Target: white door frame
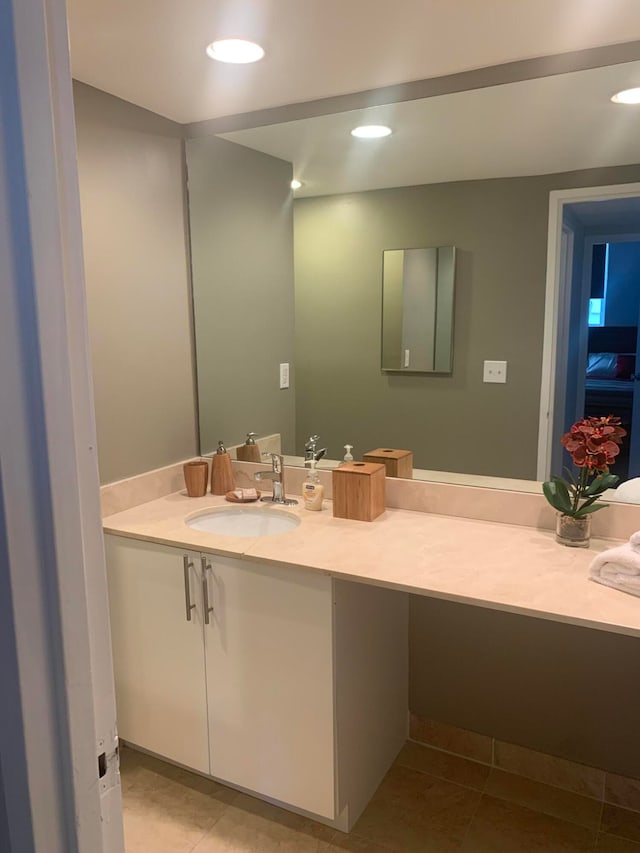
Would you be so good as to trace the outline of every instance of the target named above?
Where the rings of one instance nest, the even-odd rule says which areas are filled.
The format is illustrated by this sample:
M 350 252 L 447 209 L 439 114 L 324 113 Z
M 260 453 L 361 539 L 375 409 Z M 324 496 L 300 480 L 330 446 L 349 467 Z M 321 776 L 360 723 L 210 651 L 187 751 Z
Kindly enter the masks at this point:
M 550 192 L 544 330 L 540 401 L 540 413 L 537 464 L 537 480 L 545 480 L 549 478 L 553 445 L 554 399 L 558 365 L 566 362 L 569 317 L 561 308 L 566 301 L 565 283 L 561 278 L 561 245 L 564 205 L 571 203 L 640 196 L 640 183 L 555 190 Z
M 0 383 L 0 612 L 0 658 L 5 702 L 0 702 L 0 808 L 0 848 L 16 853 L 120 853 L 124 850 L 116 743 L 115 712 L 86 312 L 72 92 L 64 0 L 11 0 L 0 5 Z M 105 753 L 107 773 L 98 774 L 98 757 Z
M 569 328 L 571 284 L 573 273 L 573 260 L 575 237 L 575 232 L 572 225 L 563 223 L 561 227 L 561 235 L 559 247 L 559 278 L 560 296 L 558 308 L 558 328 Z M 557 361 L 555 373 L 556 381 L 554 392 L 554 411 L 557 411 L 561 406 L 563 411 L 566 397 L 568 364 L 568 348 L 560 348 L 557 354 Z M 558 440 L 558 430 L 556 425 L 553 435 L 552 456 Z

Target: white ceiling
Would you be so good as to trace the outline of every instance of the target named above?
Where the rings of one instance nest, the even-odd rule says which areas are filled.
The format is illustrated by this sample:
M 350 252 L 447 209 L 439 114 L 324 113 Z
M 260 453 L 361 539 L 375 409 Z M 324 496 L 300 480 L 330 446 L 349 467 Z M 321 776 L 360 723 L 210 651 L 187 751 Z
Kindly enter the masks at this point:
M 517 60 L 640 39 L 640 0 L 393 0 L 173 0 L 68 0 L 72 69 L 75 78 L 179 122 L 187 123 L 437 76 Z M 224 66 L 205 57 L 205 45 L 217 38 L 233 36 L 255 39 L 268 51 L 264 60 L 251 66 Z
M 294 175 L 305 183 L 298 196 L 328 194 L 449 181 L 541 174 L 605 166 L 640 163 L 640 108 L 612 104 L 609 97 L 617 91 L 640 84 L 640 61 L 412 101 L 223 134 L 228 139 L 294 163 Z M 349 130 L 362 123 L 383 123 L 393 127 L 394 135 L 378 140 L 353 139 Z

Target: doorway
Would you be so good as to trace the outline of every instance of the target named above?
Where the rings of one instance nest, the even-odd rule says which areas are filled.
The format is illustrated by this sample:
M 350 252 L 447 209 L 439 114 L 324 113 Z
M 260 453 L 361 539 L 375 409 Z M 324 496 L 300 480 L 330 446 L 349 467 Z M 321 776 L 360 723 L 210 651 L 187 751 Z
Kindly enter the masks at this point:
M 623 480 L 640 475 L 640 384 L 636 378 L 640 373 L 640 364 L 635 368 L 640 342 L 640 183 L 618 186 L 556 191 L 550 194 L 550 206 L 547 283 L 538 459 L 538 479 L 543 480 L 562 470 L 563 463 L 560 438 L 574 422 L 585 416 L 619 415 L 628 432 L 618 464 L 613 470 Z
M 623 481 L 640 476 L 640 386 L 637 381 L 640 319 L 640 233 L 628 234 L 607 234 L 585 240 L 585 285 L 588 317 L 586 332 L 586 363 L 585 374 L 576 376 L 575 380 L 582 383 L 584 390 L 580 397 L 583 401 L 581 408 L 584 416 L 602 417 L 612 414 L 620 418 L 623 427 L 628 431 L 612 471 Z

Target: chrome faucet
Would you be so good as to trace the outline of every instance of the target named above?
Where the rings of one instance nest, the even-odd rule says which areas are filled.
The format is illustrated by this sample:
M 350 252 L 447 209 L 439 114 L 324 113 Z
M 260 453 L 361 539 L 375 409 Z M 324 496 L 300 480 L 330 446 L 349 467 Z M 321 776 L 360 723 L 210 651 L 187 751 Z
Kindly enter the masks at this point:
M 287 499 L 285 492 L 285 479 L 284 456 L 274 453 L 264 452 L 263 456 L 270 456 L 272 461 L 272 470 L 258 471 L 254 475 L 256 480 L 268 479 L 272 479 L 272 497 L 262 497 L 260 500 L 288 506 L 297 505 L 298 501 L 294 499 Z
M 311 461 L 313 460 L 318 461 L 326 455 L 327 448 L 318 449 L 317 444 L 319 440 L 319 435 L 311 435 L 305 444 L 305 459 L 304 463 L 305 467 L 311 467 Z

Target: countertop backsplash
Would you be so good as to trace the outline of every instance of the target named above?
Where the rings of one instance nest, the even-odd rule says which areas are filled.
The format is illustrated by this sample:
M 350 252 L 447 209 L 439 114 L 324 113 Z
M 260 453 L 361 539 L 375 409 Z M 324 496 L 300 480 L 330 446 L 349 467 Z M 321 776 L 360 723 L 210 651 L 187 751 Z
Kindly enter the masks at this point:
M 466 518 L 528 526 L 541 529 L 553 529 L 555 525 L 555 513 L 541 494 L 511 491 L 424 481 L 386 478 L 386 502 L 388 507 Z M 185 489 L 182 467 L 184 463 L 180 462 L 100 487 L 103 516 L 107 516 Z M 609 507 L 593 515 L 592 535 L 601 538 L 626 539 L 636 530 L 640 529 L 640 505 L 611 503 Z M 233 462 L 237 487 L 256 487 L 254 472 L 268 468 L 268 463 Z M 300 467 L 286 467 L 286 491 L 288 495 L 300 496 L 308 470 Z M 320 481 L 325 486 L 325 499 L 332 500 L 332 471 L 319 468 Z M 262 489 L 270 489 L 269 480 L 261 484 Z

